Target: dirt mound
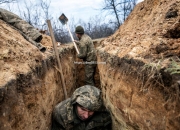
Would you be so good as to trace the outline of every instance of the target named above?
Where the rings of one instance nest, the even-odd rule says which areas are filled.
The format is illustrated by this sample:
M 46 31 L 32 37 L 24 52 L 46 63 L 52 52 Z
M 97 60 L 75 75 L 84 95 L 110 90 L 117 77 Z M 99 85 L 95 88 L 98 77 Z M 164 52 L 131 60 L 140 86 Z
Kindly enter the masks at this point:
M 54 53 L 52 49 L 52 44 L 50 36 L 44 35 L 41 43 L 48 48 L 43 54 L 37 47 L 33 45 L 29 42 L 14 28 L 10 25 L 1 20 L 0 21 L 0 73 L 0 130 L 22 130 L 26 129 L 31 130 L 46 130 L 50 129 L 51 119 L 51 114 L 54 107 L 57 103 L 64 99 L 64 96 L 61 84 L 62 85 L 57 67 L 56 60 Z M 73 61 L 75 61 L 75 51 L 73 45 L 61 45 L 58 49 L 62 65 L 64 77 L 68 95 L 72 94 L 75 88 L 76 78 L 76 68 L 74 63 L 73 65 Z
M 120 57 L 132 57 L 136 59 L 141 59 L 148 63 L 154 60 L 161 59 L 174 56 L 180 56 L 180 0 L 146 0 L 145 1 L 137 5 L 133 11 L 130 15 L 116 33 L 111 36 L 105 40 L 102 44 L 103 49 L 109 53 L 117 55 Z
M 106 106 L 112 113 L 115 126 L 117 130 L 122 129 L 179 129 L 179 123 L 180 119 L 179 112 L 180 108 L 179 101 L 179 87 L 180 81 L 178 76 L 173 76 L 163 70 L 164 67 L 174 72 L 179 73 L 179 69 L 173 67 L 179 67 L 180 49 L 180 0 L 146 0 L 137 5 L 133 11 L 116 33 L 106 39 L 102 40 L 101 45 L 97 47 L 98 62 L 105 62 L 108 64 L 98 64 L 99 71 L 103 95 Z M 63 99 L 63 92 L 61 87 L 61 83 L 59 79 L 59 74 L 55 66 L 55 58 L 50 56 L 49 50 L 52 52 L 52 44 L 49 36 L 43 34 L 42 44 L 48 48 L 45 53 L 40 52 L 36 47 L 24 39 L 21 34 L 3 21 L 0 20 L 0 72 L 0 85 L 3 89 L 0 88 L 0 99 L 1 123 L 0 128 L 7 130 L 11 129 L 49 129 L 51 118 L 51 113 L 54 106 L 58 102 Z M 67 88 L 69 95 L 74 91 L 76 85 L 82 84 L 81 81 L 83 69 L 79 66 L 73 63 L 76 59 L 75 52 L 73 45 L 62 45 L 59 49 L 59 55 L 62 59 L 63 69 L 63 73 L 65 76 L 65 82 L 66 86 L 72 86 Z M 19 81 L 13 82 L 9 86 L 8 81 L 12 81 L 13 78 Z M 36 73 L 31 73 L 33 69 L 37 69 Z M 38 77 L 44 72 L 44 77 Z M 47 70 L 46 76 L 44 70 Z M 160 73 L 155 70 L 159 69 Z M 42 65 L 43 59 L 45 63 Z M 169 65 L 173 68 L 168 68 Z M 41 67 L 37 67 L 39 64 Z M 29 72 L 31 74 L 25 74 Z
M 42 33 L 43 39 L 41 40 L 41 44 L 42 44 L 48 48 L 52 48 L 53 46 L 52 41 L 50 36 L 43 34 Z
M 0 21 L 0 38 L 1 36 L 0 43 L 1 43 L 0 50 L 0 65 L 1 63 L 0 69 L 1 73 L 0 74 L 0 86 L 2 86 L 9 81 L 13 79 L 15 79 L 17 74 L 26 73 L 30 71 L 28 70 L 35 69 L 32 67 L 36 66 L 41 63 L 42 60 L 47 57 L 48 52 L 50 49 L 52 53 L 52 45 L 51 37 L 47 35 L 43 34 L 42 33 L 43 38 L 41 42 L 41 44 L 47 48 L 47 51 L 44 53 L 40 52 L 37 47 L 36 47 L 29 42 L 14 28 L 10 25 L 1 20 Z
M 102 65 L 98 65 L 101 79 L 101 85 L 106 106 L 111 110 L 113 116 L 115 129 L 125 129 L 144 130 L 148 129 L 157 130 L 161 130 L 165 129 L 170 130 L 179 130 L 180 126 L 180 107 L 179 103 L 180 99 L 180 94 L 179 90 L 180 86 L 180 0 L 146 0 L 143 2 L 138 4 L 122 26 L 111 36 L 102 41 L 100 46 L 98 48 L 98 62 L 106 62 L 106 66 Z
M 0 86 L 2 86 L 10 80 L 15 79 L 17 73 L 25 73 L 32 69 L 31 67 L 40 63 L 43 58 L 43 53 L 40 52 L 37 47 L 34 46 L 26 40 L 24 38 L 18 31 L 13 29 L 10 25 L 6 24 L 4 21 L 0 20 L 0 38 L 1 36 L 0 43 L 1 43 L 0 50 L 0 74 Z

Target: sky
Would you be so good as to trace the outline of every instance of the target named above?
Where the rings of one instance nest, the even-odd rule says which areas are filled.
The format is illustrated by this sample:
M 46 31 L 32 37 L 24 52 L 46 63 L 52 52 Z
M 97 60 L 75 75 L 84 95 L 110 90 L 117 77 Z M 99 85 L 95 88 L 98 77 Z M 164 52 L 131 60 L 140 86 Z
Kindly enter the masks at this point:
M 70 0 L 63 0 L 62 4 L 59 4 L 58 8 L 59 12 L 63 12 L 67 17 L 74 17 L 76 19 L 80 19 L 87 20 L 91 17 L 95 16 L 96 15 L 101 15 L 101 10 L 100 10 L 104 0 L 76 0 L 78 1 Z M 54 8 L 57 8 L 55 0 L 52 0 L 52 3 L 51 3 Z
M 85 23 L 89 23 L 90 21 L 90 19 L 96 19 L 96 20 L 101 18 L 101 20 L 98 20 L 102 23 L 109 23 L 109 20 L 114 21 L 115 21 L 115 17 L 111 15 L 107 15 L 107 13 L 103 12 L 102 9 L 104 2 L 104 0 L 42 0 L 47 2 L 50 1 L 50 5 L 49 10 L 51 16 L 58 21 L 59 16 L 63 13 L 64 13 L 69 20 L 68 23 L 72 23 L 76 25 L 80 25 L 85 22 Z M 21 17 L 22 15 L 23 14 L 19 14 L 23 11 L 19 11 L 17 7 L 16 8 L 17 3 L 19 4 L 19 9 L 22 10 L 23 10 L 23 7 L 25 7 L 24 1 L 28 2 L 31 1 L 32 3 L 33 4 L 38 3 L 36 2 L 41 0 L 15 0 L 19 2 L 16 3 L 10 4 L 1 4 L 0 7 L 5 9 L 10 10 Z M 44 19 L 43 18 L 41 23 L 44 24 L 42 23 L 46 24 L 46 20 Z M 144 1 L 142 0 L 137 0 L 138 3 Z
M 100 16 L 105 17 L 105 13 L 104 15 L 101 9 L 103 5 L 104 0 L 57 0 L 44 0 L 47 1 L 51 1 L 50 6 L 49 8 L 51 13 L 54 17 L 58 17 L 63 13 L 69 18 L 74 18 L 76 20 L 82 19 L 83 21 L 88 22 L 89 19 L 96 16 Z M 12 12 L 16 12 L 11 8 L 15 7 L 15 4 L 14 4 L 10 6 L 5 4 L 6 5 L 0 5 L 0 7 L 4 8 L 9 10 L 9 6 L 12 10 Z M 18 3 L 23 3 L 23 0 L 17 0 L 20 2 Z M 138 3 L 142 1 L 144 0 L 138 0 Z M 24 5 L 20 6 L 23 7 L 23 6 Z M 34 0 L 30 0 L 32 1 Z
M 101 9 L 103 6 L 103 4 L 104 0 L 60 0 L 59 4 L 57 4 L 57 0 L 51 0 L 51 6 L 53 10 L 50 11 L 55 12 L 56 12 L 57 15 L 63 13 L 68 17 L 73 17 L 73 18 L 78 20 L 81 19 L 85 21 L 87 21 L 91 18 L 96 16 L 105 16 L 102 11 Z M 142 0 L 138 0 L 138 3 L 144 1 Z M 57 11 L 52 11 L 55 10 Z

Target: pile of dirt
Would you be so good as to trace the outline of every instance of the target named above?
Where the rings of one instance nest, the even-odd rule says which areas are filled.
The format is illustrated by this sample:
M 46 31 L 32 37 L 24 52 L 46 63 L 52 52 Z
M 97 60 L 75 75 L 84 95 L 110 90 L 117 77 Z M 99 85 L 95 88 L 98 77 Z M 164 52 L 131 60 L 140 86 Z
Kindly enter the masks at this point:
M 179 46 L 180 40 L 180 0 L 145 0 L 145 1 L 137 5 L 133 11 L 126 20 L 115 33 L 104 41 L 101 46 L 103 50 L 111 54 L 116 55 L 120 57 L 126 57 L 143 60 L 144 62 L 149 63 L 153 61 L 157 61 L 160 59 L 164 59 L 170 57 L 176 56 L 180 57 L 180 44 Z
M 179 113 L 180 107 L 179 102 L 180 98 L 179 87 L 180 82 L 178 77 L 180 62 L 180 0 L 146 0 L 138 4 L 124 23 L 112 36 L 101 40 L 100 46 L 97 46 L 97 50 L 98 62 L 106 62 L 106 64 L 98 64 L 98 77 L 100 73 L 100 82 L 104 100 L 107 108 L 111 111 L 114 122 L 114 126 L 118 129 L 178 129 L 180 125 L 179 123 L 180 119 Z M 53 107 L 63 98 L 61 84 L 58 71 L 56 68 L 54 55 L 52 49 L 52 44 L 50 36 L 44 35 L 41 43 L 48 48 L 45 53 L 40 52 L 37 47 L 28 42 L 19 32 L 0 19 L 0 71 L 0 103 L 1 121 L 4 125 L 0 126 L 0 128 L 7 129 L 48 129 L 51 120 L 50 118 Z M 63 72 L 65 76 L 65 84 L 71 87 L 66 87 L 69 94 L 73 92 L 76 87 L 83 84 L 82 78 L 84 73 L 83 67 L 72 62 L 80 60 L 74 55 L 76 54 L 72 44 L 70 45 L 62 45 L 59 49 L 59 55 L 62 60 Z M 15 83 L 13 81 L 9 86 L 8 81 L 17 80 Z M 39 76 L 39 73 L 44 73 L 44 77 Z M 40 69 L 34 74 L 32 70 Z M 167 73 L 165 69 L 171 71 Z M 46 72 L 41 71 L 46 70 Z M 6 91 L 6 93 L 1 93 Z
M 41 42 L 47 49 L 44 53 L 40 51 L 37 47 L 33 45 L 29 42 L 14 28 L 12 26 L 1 20 L 0 21 L 0 72 L 0 129 L 5 130 L 22 130 L 26 129 L 31 130 L 49 130 L 51 123 L 51 116 L 53 108 L 56 104 L 64 99 L 64 97 L 61 80 L 57 65 L 56 59 L 52 48 L 52 44 L 50 36 L 44 35 Z M 72 93 L 76 87 L 76 67 L 73 61 L 75 61 L 75 51 L 73 45 L 61 45 L 58 49 L 62 67 L 68 96 L 72 94 Z
M 0 76 L 0 86 L 2 86 L 12 79 L 16 79 L 16 75 L 21 73 L 23 74 L 28 72 L 31 70 L 36 69 L 33 67 L 40 65 L 43 59 L 45 59 L 50 55 L 52 55 L 52 45 L 51 37 L 47 35 L 43 34 L 42 33 L 43 38 L 41 42 L 41 44 L 47 48 L 47 51 L 44 53 L 38 50 L 38 48 L 33 45 L 29 42 L 16 30 L 10 25 L 9 25 L 5 22 L 1 20 L 0 21 L 0 38 L 1 36 L 0 43 L 1 43 L 0 50 Z M 67 46 L 60 46 L 65 48 Z
M 179 130 L 180 126 L 180 107 L 179 103 L 180 99 L 180 29 L 180 0 L 144 0 L 144 2 L 139 3 L 134 9 L 124 23 L 113 35 L 103 40 L 98 48 L 98 62 L 106 62 L 106 65 L 98 65 L 100 75 L 101 85 L 103 93 L 103 97 L 107 108 L 112 112 L 114 128 L 118 130 L 121 129 L 149 129 L 158 130 L 162 129 Z
M 48 48 L 52 48 L 53 46 L 52 42 L 51 37 L 45 34 L 42 34 L 43 38 L 41 41 L 41 42 L 44 46 Z
M 33 45 L 26 40 L 24 38 L 18 31 L 13 29 L 10 25 L 6 24 L 4 21 L 0 20 L 0 38 L 1 36 L 0 43 L 1 43 L 0 50 L 0 74 L 0 86 L 2 86 L 8 82 L 9 81 L 16 78 L 16 74 L 19 73 L 26 73 L 30 70 L 31 70 L 33 66 L 37 65 L 41 62 L 44 57 L 44 54 L 39 51 L 38 48 Z

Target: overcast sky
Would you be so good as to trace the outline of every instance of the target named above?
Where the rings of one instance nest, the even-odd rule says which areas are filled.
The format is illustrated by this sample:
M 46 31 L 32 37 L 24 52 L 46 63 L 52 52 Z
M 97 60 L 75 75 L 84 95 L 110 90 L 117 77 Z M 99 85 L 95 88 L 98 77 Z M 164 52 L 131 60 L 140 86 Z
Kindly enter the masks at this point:
M 74 18 L 76 20 L 82 19 L 83 21 L 88 22 L 88 21 L 91 17 L 100 16 L 105 16 L 102 13 L 101 9 L 103 5 L 104 0 L 45 0 L 47 1 L 51 1 L 49 9 L 50 9 L 51 15 L 58 18 L 63 12 L 68 18 Z M 0 7 L 4 8 L 9 10 L 9 6 L 8 8 L 7 5 L 0 5 Z M 11 8 L 15 7 L 15 5 L 14 3 L 10 8 L 12 9 L 12 12 L 16 12 Z M 27 0 L 25 0 L 17 0 L 20 2 L 18 3 L 24 3 L 22 2 Z M 138 0 L 138 2 L 144 1 L 142 0 Z M 22 5 L 20 8 L 23 7 L 23 4 Z M 35 1 L 37 0 L 34 0 Z
M 57 15 L 63 13 L 68 17 L 74 17 L 76 19 L 81 19 L 86 21 L 87 20 L 88 22 L 89 18 L 96 16 L 94 15 L 100 16 L 98 15 L 102 15 L 102 13 L 101 9 L 103 5 L 104 0 L 59 0 L 59 2 L 56 1 L 58 0 L 51 0 L 51 6 L 53 10 L 52 11 L 53 13 L 54 11 Z M 138 3 L 142 1 L 144 0 L 138 0 Z

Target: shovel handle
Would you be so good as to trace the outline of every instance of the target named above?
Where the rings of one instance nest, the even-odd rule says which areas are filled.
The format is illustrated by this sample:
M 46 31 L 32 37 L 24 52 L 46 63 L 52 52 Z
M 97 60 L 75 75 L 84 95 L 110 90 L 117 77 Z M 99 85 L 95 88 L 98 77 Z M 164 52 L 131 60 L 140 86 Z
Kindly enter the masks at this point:
M 66 90 L 64 78 L 62 68 L 60 61 L 59 54 L 57 48 L 56 42 L 54 37 L 53 30 L 51 25 L 51 21 L 49 20 L 47 20 L 47 22 L 49 30 L 51 37 L 51 38 L 53 45 L 56 57 L 58 63 L 58 67 L 60 71 L 60 74 L 63 88 L 65 99 L 67 99 L 67 91 Z
M 75 42 L 74 43 L 74 39 L 70 31 L 68 24 L 66 22 L 66 26 L 67 28 L 69 33 L 73 43 L 76 50 L 77 54 L 79 54 L 79 51 Z

